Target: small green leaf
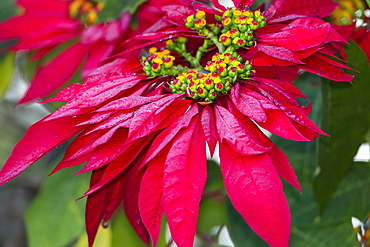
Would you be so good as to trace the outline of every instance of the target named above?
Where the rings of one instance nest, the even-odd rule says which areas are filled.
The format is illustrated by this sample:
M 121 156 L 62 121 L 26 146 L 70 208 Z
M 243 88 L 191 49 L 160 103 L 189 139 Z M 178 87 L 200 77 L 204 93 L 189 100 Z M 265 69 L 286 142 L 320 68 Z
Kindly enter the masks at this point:
M 0 56 L 0 98 L 2 98 L 5 94 L 9 86 L 13 76 L 15 64 L 15 54 L 13 53 L 8 53 L 3 56 Z
M 360 72 L 349 71 L 348 73 L 354 74 L 353 84 L 333 82 L 325 79 L 322 84 L 323 103 L 322 106 L 322 129 L 332 137 L 321 136 L 319 139 L 318 158 L 317 162 L 319 172 L 315 178 L 314 185 L 314 193 L 319 205 L 321 211 L 323 211 L 330 201 L 332 196 L 340 182 L 350 169 L 353 162 L 353 158 L 356 154 L 359 147 L 365 141 L 365 137 L 370 125 L 370 115 L 368 102 L 370 98 L 370 85 L 369 81 L 370 75 L 370 68 L 366 56 L 360 47 L 356 43 L 352 42 L 345 47 L 348 61 L 348 66 L 353 68 Z
M 213 160 L 207 160 L 207 168 L 208 176 L 205 187 L 205 190 L 212 191 L 216 190 L 220 190 L 224 188 L 223 184 L 223 180 L 219 164 Z
M 146 1 L 147 0 L 124 0 L 126 1 L 118 0 L 106 0 L 104 6 L 103 10 L 99 13 L 99 21 L 102 22 L 120 18 L 123 13 L 126 12 L 134 13 L 140 4 Z
M 84 230 L 84 216 L 85 200 L 75 201 L 79 197 L 85 192 L 89 185 L 88 181 L 89 177 L 87 174 L 80 175 L 73 177 L 70 176 L 78 170 L 74 169 L 68 169 L 59 172 L 47 178 L 45 183 L 36 199 L 32 203 L 26 212 L 25 218 L 28 238 L 29 247 L 37 247 L 42 246 L 49 247 L 63 247 L 77 239 Z

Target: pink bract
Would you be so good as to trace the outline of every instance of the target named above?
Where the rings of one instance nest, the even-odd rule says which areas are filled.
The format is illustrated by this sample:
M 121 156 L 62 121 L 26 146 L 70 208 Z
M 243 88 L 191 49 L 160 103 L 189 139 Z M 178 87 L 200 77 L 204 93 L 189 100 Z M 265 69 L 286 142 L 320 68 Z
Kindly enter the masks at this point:
M 16 16 L 10 18 L 0 23 L 0 40 L 16 39 L 17 43 L 11 47 L 13 51 L 34 52 L 32 59 L 33 63 L 39 60 L 40 66 L 31 80 L 28 90 L 19 103 L 26 103 L 46 96 L 64 85 L 78 69 L 82 69 L 81 73 L 82 77 L 86 77 L 91 71 L 95 69 L 101 60 L 110 56 L 127 30 L 129 22 L 131 18 L 128 14 L 124 14 L 119 20 L 113 20 L 107 23 L 100 23 L 91 25 L 87 25 L 79 20 L 70 16 L 70 7 L 74 1 L 72 0 L 50 0 L 46 1 L 38 0 L 18 0 L 17 5 L 21 8 L 22 13 Z M 62 50 L 49 61 L 46 62 L 57 49 Z

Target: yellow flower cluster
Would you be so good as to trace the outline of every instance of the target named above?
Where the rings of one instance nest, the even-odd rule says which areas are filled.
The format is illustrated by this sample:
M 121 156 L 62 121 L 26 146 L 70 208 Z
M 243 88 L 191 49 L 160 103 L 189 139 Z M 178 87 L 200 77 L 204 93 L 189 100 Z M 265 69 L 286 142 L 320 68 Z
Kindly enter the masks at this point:
M 147 76 L 156 76 L 160 75 L 165 72 L 166 69 L 170 69 L 173 65 L 173 61 L 176 60 L 174 56 L 170 55 L 170 50 L 166 49 L 158 51 L 157 47 L 153 47 L 149 49 L 149 55 L 148 57 L 144 57 L 142 58 L 142 62 L 144 66 L 143 68 L 146 73 Z
M 99 12 L 103 9 L 104 5 L 104 3 L 100 1 L 94 0 L 73 0 L 69 6 L 69 13 L 71 18 L 78 19 L 83 23 L 87 25 L 89 25 L 93 24 L 98 20 L 98 16 Z
M 234 84 L 237 77 L 245 77 L 249 76 L 252 67 L 247 60 L 245 64 L 241 64 L 242 58 L 235 53 L 232 54 L 228 53 L 218 53 L 213 56 L 211 61 L 209 61 L 204 69 L 208 71 L 192 70 L 186 71 L 179 75 L 172 81 L 170 83 L 169 87 L 173 93 L 183 94 L 184 92 L 187 97 L 198 100 L 203 104 L 212 103 L 216 98 L 218 94 L 225 94 L 230 91 L 233 84 Z

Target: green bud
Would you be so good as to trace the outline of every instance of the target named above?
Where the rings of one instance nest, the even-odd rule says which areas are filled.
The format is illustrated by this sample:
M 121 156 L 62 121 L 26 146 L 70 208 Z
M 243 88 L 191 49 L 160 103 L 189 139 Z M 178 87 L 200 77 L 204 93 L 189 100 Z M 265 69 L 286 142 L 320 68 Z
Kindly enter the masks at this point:
M 211 89 L 208 94 L 207 98 L 212 101 L 212 100 L 216 99 L 217 95 L 217 94 L 214 89 Z
M 211 29 L 212 33 L 216 35 L 218 35 L 221 31 L 221 29 L 219 27 L 215 26 L 214 25 Z
M 232 12 L 231 14 L 230 10 L 226 10 L 223 14 L 223 16 L 232 17 Z
M 237 70 L 236 69 L 232 67 L 233 68 L 229 68 L 228 73 L 229 76 L 231 77 L 235 77 L 237 74 Z
M 216 21 L 221 22 L 222 18 L 222 16 L 218 15 L 214 15 L 216 20 Z
M 209 90 L 213 89 L 214 88 L 214 84 L 212 80 L 211 79 L 207 79 L 204 83 L 206 89 Z
M 206 89 L 202 88 L 199 87 L 197 90 L 197 92 L 199 96 L 199 97 L 204 98 L 206 98 L 207 94 L 208 96 L 208 91 Z
M 221 83 L 215 83 L 214 90 L 217 92 L 222 92 L 224 89 L 224 85 Z
M 242 32 L 242 33 L 247 31 L 247 25 L 245 24 L 238 24 L 238 26 L 237 26 L 239 31 Z
M 260 21 L 258 26 L 259 28 L 262 27 L 266 26 L 266 21 Z

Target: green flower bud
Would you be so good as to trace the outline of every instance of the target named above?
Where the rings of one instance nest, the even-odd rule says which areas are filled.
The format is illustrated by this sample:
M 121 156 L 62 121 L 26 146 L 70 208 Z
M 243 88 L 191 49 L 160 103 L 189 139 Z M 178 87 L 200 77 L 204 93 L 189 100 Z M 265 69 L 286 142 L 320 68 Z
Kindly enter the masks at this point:
M 217 95 L 217 94 L 214 89 L 211 89 L 208 94 L 207 98 L 212 101 L 212 100 L 216 99 Z
M 222 92 L 224 89 L 224 85 L 221 83 L 215 83 L 214 88 L 215 91 L 218 92 Z
M 237 74 L 237 70 L 235 68 L 231 67 L 230 69 L 229 67 L 228 74 L 230 77 L 235 77 Z
M 199 87 L 197 90 L 197 92 L 200 98 L 206 98 L 207 94 L 208 96 L 208 91 L 204 88 Z

